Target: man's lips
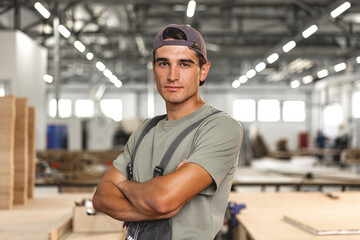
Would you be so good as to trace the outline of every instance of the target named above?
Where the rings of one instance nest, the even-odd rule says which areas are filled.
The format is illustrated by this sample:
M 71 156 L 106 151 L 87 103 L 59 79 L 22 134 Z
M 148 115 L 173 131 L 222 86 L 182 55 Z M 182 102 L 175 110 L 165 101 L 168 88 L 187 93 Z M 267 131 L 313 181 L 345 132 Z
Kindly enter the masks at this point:
M 175 86 L 165 86 L 165 88 L 169 91 L 177 91 L 181 89 L 183 87 Z

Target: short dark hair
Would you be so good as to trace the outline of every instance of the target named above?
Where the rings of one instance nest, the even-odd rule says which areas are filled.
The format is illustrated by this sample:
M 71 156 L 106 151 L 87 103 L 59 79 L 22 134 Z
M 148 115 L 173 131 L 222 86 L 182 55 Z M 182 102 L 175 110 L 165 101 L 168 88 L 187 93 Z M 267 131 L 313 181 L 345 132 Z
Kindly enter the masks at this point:
M 187 38 L 184 32 L 179 29 L 171 27 L 167 28 L 166 28 L 163 33 L 163 39 L 168 39 L 183 40 L 187 40 Z M 196 54 L 197 58 L 198 57 L 200 69 L 203 65 L 207 63 L 206 59 L 200 54 L 197 51 Z M 155 64 L 155 50 L 153 53 L 153 61 Z M 200 81 L 200 86 L 204 84 L 205 81 Z

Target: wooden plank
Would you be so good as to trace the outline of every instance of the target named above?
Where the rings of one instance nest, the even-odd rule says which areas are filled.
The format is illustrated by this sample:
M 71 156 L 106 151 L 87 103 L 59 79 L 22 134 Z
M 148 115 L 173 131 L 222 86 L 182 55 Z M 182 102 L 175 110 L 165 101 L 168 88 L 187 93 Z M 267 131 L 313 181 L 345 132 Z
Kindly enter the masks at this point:
M 284 220 L 284 216 L 290 216 L 301 222 L 319 229 L 333 229 L 352 228 L 357 229 L 359 225 L 359 213 L 360 191 L 349 191 L 347 192 L 336 192 L 332 194 L 339 196 L 338 199 L 333 199 L 320 192 L 285 192 L 275 193 L 271 192 L 261 193 L 231 193 L 229 200 L 235 202 L 245 204 L 246 208 L 240 211 L 237 217 L 239 223 L 250 237 L 250 239 L 261 240 L 268 240 L 270 235 L 272 239 L 281 240 L 342 240 L 356 240 L 360 239 L 360 235 L 338 235 L 334 236 L 330 235 L 320 237 L 310 233 L 289 223 Z
M 0 209 L 13 209 L 14 189 L 14 140 L 15 142 L 14 136 L 15 128 L 16 100 L 15 96 L 6 96 L 0 98 L 0 167 Z
M 62 226 L 66 221 L 68 219 L 72 217 L 73 208 L 75 201 L 79 201 L 84 198 L 90 198 L 93 194 L 65 194 L 47 195 L 41 194 L 32 199 L 29 199 L 26 205 L 15 205 L 12 211 L 4 210 L 0 210 L 0 239 L 9 239 L 34 240 L 49 240 L 49 232 Z
M 28 198 L 33 198 L 34 196 L 35 179 L 36 169 L 36 128 L 36 111 L 35 107 L 29 107 L 28 126 Z
M 16 109 L 15 132 L 15 139 L 14 162 L 15 169 L 14 188 L 14 204 L 24 204 L 27 202 L 28 174 L 28 98 L 16 98 Z
M 57 240 L 61 237 L 66 233 L 71 231 L 72 225 L 72 217 L 70 216 L 62 223 L 57 227 L 53 229 L 49 232 L 49 240 Z

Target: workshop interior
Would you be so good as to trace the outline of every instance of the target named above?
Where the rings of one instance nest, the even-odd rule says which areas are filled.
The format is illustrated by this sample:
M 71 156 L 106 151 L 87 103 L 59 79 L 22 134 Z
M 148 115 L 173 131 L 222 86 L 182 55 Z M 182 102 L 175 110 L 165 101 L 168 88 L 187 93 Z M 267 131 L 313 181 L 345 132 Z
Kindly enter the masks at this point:
M 203 101 L 228 114 L 241 124 L 243 133 L 237 167 L 224 217 L 224 223 L 214 240 L 353 240 L 360 238 L 360 0 L 352 0 L 100 0 L 0 0 L 0 240 L 47 240 L 126 240 L 124 223 L 95 210 L 92 204 L 92 197 L 100 181 L 113 164 L 114 160 L 126 150 L 126 145 L 131 135 L 144 120 L 166 113 L 166 104 L 158 92 L 153 70 L 153 43 L 157 33 L 170 24 L 189 25 L 201 33 L 206 43 L 207 58 L 211 66 L 205 82 L 198 90 Z

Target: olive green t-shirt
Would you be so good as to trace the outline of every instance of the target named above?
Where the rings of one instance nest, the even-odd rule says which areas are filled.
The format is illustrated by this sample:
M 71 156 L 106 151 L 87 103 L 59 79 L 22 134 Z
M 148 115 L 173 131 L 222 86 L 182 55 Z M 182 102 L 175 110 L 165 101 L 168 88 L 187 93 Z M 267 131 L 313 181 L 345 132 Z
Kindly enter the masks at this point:
M 172 227 L 173 236 L 172 240 L 183 240 L 188 239 L 195 240 L 209 240 L 214 238 L 223 225 L 224 215 L 235 171 L 236 171 L 239 152 L 242 139 L 242 128 L 240 124 L 225 112 L 220 112 L 211 116 L 206 119 L 186 137 L 178 146 L 164 172 L 165 175 L 174 171 L 180 162 L 185 159 L 190 162 L 200 165 L 210 174 L 213 179 L 213 184 L 195 196 L 192 200 L 182 207 L 178 214 L 171 218 L 170 222 Z M 178 135 L 190 125 L 213 112 L 218 110 L 209 104 L 205 104 L 196 111 L 180 119 L 171 121 L 163 119 L 153 128 L 149 132 L 143 139 L 136 154 L 133 167 L 134 179 L 139 182 L 144 182 L 150 180 L 153 176 L 154 167 L 158 165 L 169 146 Z M 131 156 L 137 140 L 150 119 L 147 119 L 139 125 L 137 129 L 131 136 L 125 147 L 124 151 L 113 163 L 115 167 L 127 178 L 127 165 L 131 160 Z

